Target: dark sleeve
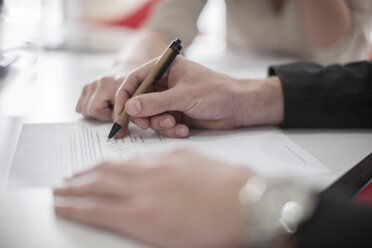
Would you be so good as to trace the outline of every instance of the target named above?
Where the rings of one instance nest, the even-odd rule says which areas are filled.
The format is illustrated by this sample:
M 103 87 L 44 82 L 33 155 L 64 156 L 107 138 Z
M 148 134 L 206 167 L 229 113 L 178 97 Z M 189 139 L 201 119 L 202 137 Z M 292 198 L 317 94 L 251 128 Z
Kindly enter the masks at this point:
M 283 127 L 372 127 L 372 61 L 364 61 L 345 65 L 333 65 L 326 67 L 311 63 L 296 63 L 278 66 L 273 66 L 269 68 L 269 72 L 270 76 L 278 75 L 282 83 L 284 98 L 284 120 L 282 124 Z
M 300 228 L 295 237 L 296 248 L 327 248 L 331 247 L 344 248 L 356 247 L 361 248 L 372 248 L 372 209 L 359 205 L 350 203 L 335 197 L 331 198 L 327 197 L 321 197 L 314 215 Z

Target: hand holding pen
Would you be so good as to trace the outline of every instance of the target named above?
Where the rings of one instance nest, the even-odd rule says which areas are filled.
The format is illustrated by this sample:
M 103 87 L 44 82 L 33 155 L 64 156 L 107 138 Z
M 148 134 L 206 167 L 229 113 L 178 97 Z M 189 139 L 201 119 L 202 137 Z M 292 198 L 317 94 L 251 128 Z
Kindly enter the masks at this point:
M 277 77 L 257 80 L 246 80 L 238 79 L 216 72 L 178 55 L 160 80 L 155 81 L 145 94 L 131 97 L 139 86 L 151 71 L 158 59 L 151 61 L 132 72 L 121 86 L 117 92 L 114 113 L 115 121 L 124 108 L 133 123 L 143 129 L 151 128 L 163 135 L 175 138 L 183 138 L 189 135 L 190 128 L 209 129 L 231 129 L 243 126 L 266 124 L 272 125 L 281 124 L 283 117 L 283 98 L 281 84 Z M 127 121 L 117 134 L 115 138 L 123 137 L 127 130 Z

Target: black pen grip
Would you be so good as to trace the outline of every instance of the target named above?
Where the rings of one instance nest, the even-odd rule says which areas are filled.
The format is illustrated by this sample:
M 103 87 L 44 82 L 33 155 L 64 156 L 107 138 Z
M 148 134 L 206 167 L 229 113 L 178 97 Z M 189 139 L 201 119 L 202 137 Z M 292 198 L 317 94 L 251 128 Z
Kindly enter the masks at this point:
M 157 81 L 158 80 L 162 77 L 165 72 L 169 67 L 178 54 L 176 51 L 173 51 L 171 55 L 170 55 L 168 59 L 162 66 L 155 75 L 154 79 Z

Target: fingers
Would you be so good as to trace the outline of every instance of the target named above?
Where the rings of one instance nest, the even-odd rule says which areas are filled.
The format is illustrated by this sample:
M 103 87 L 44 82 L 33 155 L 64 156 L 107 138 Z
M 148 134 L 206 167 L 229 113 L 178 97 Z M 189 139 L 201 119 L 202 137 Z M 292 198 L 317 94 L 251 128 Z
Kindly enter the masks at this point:
M 159 133 L 168 137 L 175 138 L 183 138 L 188 136 L 189 134 L 189 128 L 187 125 L 183 124 L 177 124 L 176 122 L 176 118 L 171 114 L 163 114 L 149 118 L 150 123 L 149 124 L 151 128 Z M 142 128 L 144 124 L 137 123 L 139 122 L 137 121 L 145 118 L 134 118 L 133 122 L 135 122 L 138 126 Z M 146 122 L 146 128 L 148 127 Z
M 65 181 L 65 183 L 58 187 L 54 188 L 54 195 L 64 196 L 67 195 L 81 196 L 88 195 L 119 197 L 129 197 L 133 195 L 134 189 L 132 180 L 125 177 L 116 175 L 112 172 L 104 171 L 99 171 L 97 170 L 92 172 L 75 177 L 72 179 Z
M 119 139 L 124 137 L 126 134 L 128 129 L 128 125 L 123 126 L 116 134 L 115 134 L 113 138 L 115 139 Z
M 162 114 L 149 118 L 150 123 L 149 124 L 152 129 L 156 131 L 165 136 L 173 138 L 184 138 L 188 136 L 189 134 L 189 128 L 187 125 L 179 123 L 175 123 L 177 122 L 176 117 L 171 114 Z M 138 124 L 138 120 L 141 118 L 133 118 L 135 123 L 140 127 L 142 126 L 139 126 L 144 124 Z
M 161 115 L 155 116 L 150 118 L 150 127 L 155 130 L 158 131 L 169 129 L 174 127 L 176 123 L 175 117 L 169 114 L 163 114 Z
M 130 120 L 139 127 L 144 130 L 150 127 L 150 120 L 149 118 L 137 117 L 138 118 L 131 117 Z
M 83 114 L 84 118 L 93 118 L 105 121 L 112 121 L 112 112 L 113 104 L 115 100 L 115 94 L 118 88 L 118 86 L 121 80 L 115 80 L 110 77 L 105 77 L 86 86 L 85 86 L 79 99 L 78 103 L 76 107 L 76 111 Z
M 145 130 L 150 127 L 150 122 L 149 118 L 132 118 L 131 116 L 130 121 L 131 121 L 136 125 L 142 129 Z M 127 123 L 123 125 L 123 126 L 114 136 L 115 139 L 123 138 L 126 134 L 128 130 L 128 123 Z
M 139 175 L 143 172 L 143 168 L 132 162 L 128 161 L 128 164 L 121 164 L 103 163 L 93 168 L 77 173 L 70 178 L 68 178 L 59 186 L 54 189 L 54 195 L 74 195 L 78 196 L 87 195 L 91 195 L 125 197 L 130 197 L 138 186 L 134 183 L 139 179 Z
M 159 133 L 165 136 L 173 138 L 183 138 L 188 137 L 189 133 L 190 132 L 189 127 L 184 124 L 176 124 L 175 127 L 169 129 L 163 130 L 158 130 Z
M 122 205 L 112 201 L 112 199 L 108 200 L 100 197 L 88 198 L 64 197 L 55 197 L 54 205 L 54 209 L 57 216 L 76 221 L 86 224 L 94 226 L 106 228 L 110 230 L 117 231 L 121 231 L 120 226 L 118 222 L 118 218 L 127 216 L 129 211 L 130 207 L 126 208 L 126 207 Z
M 77 104 L 76 106 L 76 110 L 78 113 L 82 113 L 82 109 L 84 105 L 83 103 L 84 103 L 89 87 L 89 85 L 85 85 L 83 88 L 83 89 Z
M 114 173 L 126 174 L 132 176 L 137 175 L 143 172 L 143 168 L 128 160 L 125 164 L 118 164 L 107 162 L 105 162 L 101 163 L 94 167 L 86 170 L 75 173 L 72 177 L 64 179 L 67 180 L 74 179 L 74 178 L 91 173 L 95 171 L 108 171 Z
M 90 99 L 94 93 L 98 83 L 98 81 L 96 81 L 89 85 L 88 84 L 87 93 L 86 91 L 86 96 L 84 97 L 82 105 L 82 109 L 81 113 L 83 114 L 84 118 L 89 118 L 88 111 L 87 113 L 88 104 L 90 100 Z

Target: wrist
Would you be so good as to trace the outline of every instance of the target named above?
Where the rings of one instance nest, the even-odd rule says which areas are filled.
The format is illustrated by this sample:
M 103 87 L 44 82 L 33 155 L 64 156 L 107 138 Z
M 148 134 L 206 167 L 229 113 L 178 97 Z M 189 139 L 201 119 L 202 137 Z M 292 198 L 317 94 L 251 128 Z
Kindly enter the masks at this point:
M 242 241 L 249 247 L 292 247 L 295 240 L 291 239 L 302 223 L 308 219 L 314 213 L 317 202 L 317 197 L 309 187 L 293 179 L 285 178 L 265 178 L 255 176 L 248 179 L 247 184 L 239 191 L 239 198 L 242 208 L 243 224 Z M 283 246 L 285 244 L 292 246 Z
M 239 85 L 239 89 L 237 93 L 237 105 L 236 122 L 238 127 L 244 126 L 261 125 L 278 125 L 283 122 L 284 114 L 284 104 L 282 86 L 279 77 L 270 77 L 259 80 L 240 80 Z

